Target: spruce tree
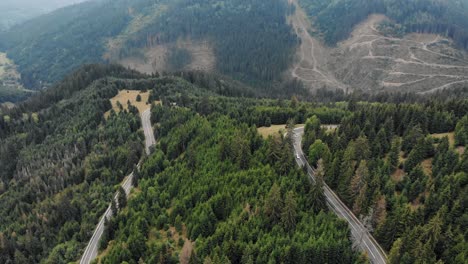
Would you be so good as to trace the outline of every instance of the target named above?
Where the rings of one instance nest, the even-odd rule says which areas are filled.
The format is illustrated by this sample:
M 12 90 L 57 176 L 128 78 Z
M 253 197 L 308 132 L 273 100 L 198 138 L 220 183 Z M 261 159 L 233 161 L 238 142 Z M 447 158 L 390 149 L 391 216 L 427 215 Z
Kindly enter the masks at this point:
M 272 187 L 269 193 L 266 198 L 265 202 L 264 211 L 267 217 L 269 218 L 270 222 L 274 223 L 274 224 L 278 223 L 281 217 L 282 201 L 281 196 L 281 192 L 279 186 L 275 183 Z
M 119 189 L 118 194 L 117 200 L 118 198 L 118 206 L 119 210 L 122 210 L 127 204 L 127 197 L 124 189 L 120 185 Z
M 297 203 L 295 199 L 293 191 L 289 191 L 286 195 L 282 212 L 281 213 L 281 220 L 282 224 L 285 229 L 285 230 L 290 232 L 294 229 L 296 225 L 297 211 Z

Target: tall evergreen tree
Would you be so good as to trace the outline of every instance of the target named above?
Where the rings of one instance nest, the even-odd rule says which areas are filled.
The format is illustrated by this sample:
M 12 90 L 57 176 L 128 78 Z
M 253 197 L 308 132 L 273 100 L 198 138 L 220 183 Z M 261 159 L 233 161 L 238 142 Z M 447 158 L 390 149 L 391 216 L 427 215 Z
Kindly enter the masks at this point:
M 272 187 L 265 200 L 264 211 L 266 215 L 269 219 L 271 222 L 275 224 L 279 222 L 281 218 L 281 211 L 283 207 L 283 203 L 281 197 L 281 191 L 279 186 L 275 183 Z
M 296 200 L 292 191 L 289 191 L 286 195 L 283 208 L 281 214 L 281 220 L 282 224 L 286 231 L 293 232 L 296 225 L 297 217 L 297 204 Z
M 120 185 L 118 192 L 117 200 L 118 202 L 118 206 L 119 210 L 122 210 L 125 206 L 126 208 L 127 202 L 127 196 L 124 189 Z

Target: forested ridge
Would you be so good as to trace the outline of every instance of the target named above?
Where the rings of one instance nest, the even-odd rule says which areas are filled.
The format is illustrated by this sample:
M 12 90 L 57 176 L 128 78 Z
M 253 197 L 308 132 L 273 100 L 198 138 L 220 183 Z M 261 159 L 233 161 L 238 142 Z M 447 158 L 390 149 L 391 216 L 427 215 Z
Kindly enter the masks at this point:
M 157 125 L 156 133 L 159 143 L 156 151 L 144 162 L 138 175 L 138 189 L 131 197 L 126 208 L 122 209 L 117 217 L 107 222 L 104 237 L 100 245 L 102 250 L 108 248 L 100 263 L 137 262 L 179 263 L 180 254 L 191 263 L 362 263 L 366 260 L 352 250 L 347 224 L 327 210 L 321 188 L 310 184 L 308 177 L 295 165 L 290 139 L 278 136 L 262 140 L 255 127 L 206 108 L 206 99 L 191 98 L 185 104 L 194 110 L 157 106 L 152 109 L 152 119 Z M 187 244 L 194 246 L 190 252 L 181 253 Z M 217 104 L 210 100 L 211 107 Z M 244 100 L 236 99 L 242 105 Z
M 130 50 L 134 47 L 150 46 L 174 41 L 181 37 L 189 37 L 193 39 L 208 39 L 215 44 L 216 68 L 221 72 L 248 81 L 271 81 L 278 80 L 292 61 L 297 40 L 290 27 L 286 22 L 286 15 L 291 11 L 286 1 L 278 0 L 267 1 L 256 0 L 247 2 L 239 0 L 230 1 L 208 0 L 192 1 L 178 0 L 172 2 L 167 11 L 147 26 L 128 39 L 122 51 Z
M 405 103 L 402 95 L 397 103 L 358 103 L 355 97 L 346 97 L 347 103 L 314 104 L 290 100 L 279 100 L 217 97 L 219 96 L 186 97 L 182 94 L 170 99 L 193 111 L 163 106 L 153 108 L 153 118 L 159 143 L 157 152 L 144 162 L 140 175 L 139 187 L 126 208 L 115 219 L 108 222 L 105 237 L 101 243 L 101 250 L 107 249 L 101 261 L 105 263 L 162 260 L 172 263 L 178 261 L 188 240 L 195 242 L 190 263 L 214 262 L 249 263 L 279 262 L 288 258 L 292 263 L 337 261 L 332 256 L 341 254 L 333 250 L 323 256 L 321 248 L 301 240 L 290 233 L 281 236 L 293 240 L 291 246 L 283 248 L 284 240 L 275 240 L 278 229 L 273 228 L 268 235 L 265 226 L 249 223 L 255 217 L 258 224 L 269 219 L 271 194 L 277 193 L 276 203 L 285 204 L 287 192 L 280 186 L 306 180 L 305 175 L 297 170 L 299 178 L 281 176 L 291 158 L 283 156 L 290 148 L 281 136 L 264 140 L 256 152 L 252 142 L 257 136 L 252 127 L 289 123 L 294 119 L 299 123 L 306 122 L 304 149 L 313 165 L 321 158 L 324 179 L 366 224 L 388 253 L 391 263 L 434 263 L 440 260 L 446 263 L 464 263 L 466 253 L 466 201 L 467 154 L 459 154 L 467 143 L 467 121 L 468 105 L 466 100 L 454 99 L 425 99 L 420 103 Z M 249 199 L 251 182 L 242 181 L 245 170 L 262 179 L 260 172 L 250 172 L 250 168 L 262 168 L 264 162 L 280 175 L 280 182 L 269 190 L 272 180 L 262 195 L 253 200 Z M 295 190 L 298 204 L 301 196 L 312 197 L 312 209 L 323 203 L 323 195 L 318 195 L 313 185 L 311 191 L 304 194 L 295 187 L 286 188 Z M 434 135 L 454 130 L 455 143 Z M 336 131 L 327 131 L 319 125 L 326 124 L 341 124 Z M 405 173 L 401 179 L 395 178 L 397 169 Z M 312 258 L 306 249 L 309 245 L 316 258 Z M 430 173 L 425 165 L 428 159 L 432 163 Z M 276 249 L 268 248 L 269 243 L 276 243 Z M 242 231 L 248 222 L 250 231 Z M 263 250 L 269 250 L 272 254 L 266 256 Z M 251 232 L 255 232 L 257 239 L 252 239 Z M 194 115 L 193 110 L 206 118 Z M 301 241 L 302 246 L 296 245 L 294 241 Z M 309 235 L 312 230 L 301 230 Z M 263 190 L 261 184 L 255 191 Z M 342 258 L 339 263 L 350 261 Z M 243 201 L 235 207 L 237 200 Z
M 119 89 L 146 89 L 156 86 L 162 90 L 161 95 L 172 94 L 187 90 L 189 95 L 209 94 L 181 78 L 168 76 L 160 77 L 145 76 L 118 66 L 88 65 L 72 74 L 55 86 L 37 94 L 13 109 L 2 109 L 0 114 L 0 214 L 2 221 L 0 228 L 0 263 L 62 263 L 78 260 L 100 216 L 106 208 L 115 190 L 115 186 L 121 182 L 124 176 L 131 172 L 142 156 L 143 148 L 143 138 L 138 110 L 130 105 L 129 111 L 111 112 L 108 118 L 104 118 L 104 113 L 111 109 L 110 98 L 117 94 Z
M 150 261 L 178 262 L 180 255 L 191 256 L 192 263 L 212 262 L 251 263 L 279 262 L 356 263 L 366 262 L 366 258 L 353 250 L 348 226 L 326 209 L 320 185 L 311 185 L 307 176 L 295 165 L 290 139 L 280 133 L 263 140 L 256 127 L 284 124 L 305 123 L 304 149 L 312 165 L 322 158 L 321 175 L 357 215 L 370 220 L 374 235 L 388 253 L 392 263 L 437 262 L 464 263 L 466 254 L 466 202 L 467 154 L 463 151 L 468 142 L 468 101 L 448 95 L 433 98 L 393 94 L 377 95 L 333 93 L 320 91 L 315 98 L 318 102 L 301 101 L 294 95 L 291 100 L 260 98 L 262 92 L 228 79 L 197 72 L 181 72 L 174 75 L 145 75 L 113 65 L 88 65 L 75 72 L 56 85 L 33 96 L 13 109 L 0 109 L 0 217 L 0 263 L 62 263 L 78 260 L 100 217 L 124 176 L 133 171 L 143 154 L 143 138 L 137 109 L 131 105 L 128 111 L 111 112 L 107 119 L 103 114 L 111 109 L 109 99 L 122 89 L 149 91 L 149 103 L 162 100 L 162 105 L 152 105 L 152 119 L 158 144 L 151 155 L 145 158 L 134 182 L 138 186 L 121 208 L 116 218 L 106 222 L 106 231 L 99 247 L 106 252 L 101 259 L 104 263 Z M 322 130 L 321 124 L 341 124 L 337 130 Z M 435 133 L 453 132 L 449 140 Z M 361 102 L 359 98 L 373 102 Z
M 464 49 L 468 49 L 468 2 L 464 0 L 436 1 L 438 0 L 412 0 L 408 1 L 394 0 L 379 0 L 375 1 L 361 0 L 300 0 L 301 4 L 314 22 L 314 25 L 323 36 L 326 43 L 332 45 L 347 38 L 351 32 L 354 26 L 366 19 L 370 14 L 375 13 L 384 14 L 395 22 L 386 25 L 394 28 L 393 31 L 401 34 L 413 32 L 424 33 L 431 33 L 440 34 L 454 39 L 455 43 Z
M 467 201 L 468 155 L 466 151 L 468 101 L 461 99 L 443 103 L 435 101 L 424 104 L 376 104 L 349 102 L 348 109 L 352 110 L 353 114 L 344 118 L 335 132 L 326 132 L 320 128 L 320 119 L 314 116 L 306 122 L 303 149 L 308 153 L 310 162 L 316 163 L 318 159 L 323 159 L 325 168 L 325 181 L 336 191 L 346 204 L 372 228 L 374 235 L 383 248 L 389 252 L 389 263 L 396 263 L 465 263 L 467 254 L 466 244 L 468 227 L 466 205 Z M 452 140 L 449 133 L 444 137 L 434 135 L 455 130 Z
M 8 31 L 0 34 L 0 47 L 7 51 L 8 55 L 18 65 L 18 69 L 22 76 L 22 83 L 29 88 L 38 89 L 49 86 L 60 80 L 83 64 L 103 62 L 102 55 L 105 50 L 105 39 L 120 33 L 131 19 L 126 9 L 130 6 L 128 0 L 119 0 L 117 1 L 110 1 L 106 4 L 101 1 L 89 1 L 76 5 L 63 8 L 51 13 L 34 19 L 13 27 Z
M 26 87 L 38 89 L 49 86 L 83 64 L 105 62 L 103 57 L 107 49 L 107 40 L 125 33 L 124 42 L 119 52 L 121 57 L 138 53 L 138 49 L 173 42 L 181 38 L 190 38 L 194 40 L 206 40 L 213 45 L 216 58 L 216 71 L 254 84 L 275 82 L 281 79 L 281 73 L 285 71 L 292 61 L 297 41 L 285 19 L 290 7 L 284 0 L 263 1 L 234 1 L 204 0 L 190 1 L 186 0 L 168 1 L 139 0 L 135 1 L 123 0 L 105 1 L 91 1 L 64 8 L 14 27 L 10 30 L 0 34 L 0 46 L 17 65 L 22 77 L 22 81 Z M 190 61 L 190 56 L 182 50 L 169 57 L 171 69 L 179 70 Z M 140 26 L 134 26 L 133 20 L 142 18 L 146 21 Z M 128 33 L 126 29 L 136 27 Z

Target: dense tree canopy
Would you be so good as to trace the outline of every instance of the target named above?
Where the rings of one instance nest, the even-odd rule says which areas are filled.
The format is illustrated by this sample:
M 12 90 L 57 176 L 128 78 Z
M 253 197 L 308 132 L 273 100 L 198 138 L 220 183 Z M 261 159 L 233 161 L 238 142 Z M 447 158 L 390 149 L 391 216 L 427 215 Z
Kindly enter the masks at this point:
M 159 148 L 142 164 L 140 190 L 130 201 L 128 209 L 119 214 L 113 225 L 120 227 L 113 231 L 115 235 L 106 255 L 101 259 L 102 264 L 126 261 L 130 263 L 139 261 L 177 263 L 181 245 L 194 242 L 194 249 L 191 254 L 191 263 L 203 263 L 211 260 L 216 263 L 261 263 L 276 262 L 307 263 L 348 263 L 357 261 L 357 255 L 352 251 L 348 226 L 325 209 L 323 197 L 321 203 L 311 199 L 313 189 L 307 176 L 295 165 L 289 141 L 281 137 L 273 137 L 263 140 L 253 127 L 223 115 L 213 114 L 203 117 L 190 110 L 157 106 L 153 110 L 154 122 L 158 124 Z M 174 238 L 183 236 L 192 241 L 179 244 Z
M 459 263 L 466 262 L 467 212 L 463 205 L 466 201 L 467 185 L 467 154 L 463 149 L 464 140 L 466 133 L 464 129 L 468 112 L 468 103 L 465 98 L 444 103 L 433 101 L 427 104 L 398 104 L 366 103 L 348 104 L 353 110 L 353 115 L 343 118 L 337 131 L 318 130 L 312 124 L 317 122 L 314 116 L 306 127 L 304 139 L 312 138 L 317 140 L 310 147 L 304 146 L 304 151 L 308 150 L 309 158 L 315 161 L 319 158 L 329 159 L 330 153 L 321 151 L 324 143 L 330 148 L 331 154 L 330 162 L 325 163 L 325 180 L 334 189 L 355 214 L 370 217 L 374 231 L 374 235 L 383 247 L 389 251 L 390 263 L 435 263 L 440 260 L 446 263 Z M 436 133 L 455 131 L 454 135 L 446 134 L 458 138 L 457 145 L 450 144 L 448 137 L 439 138 Z M 324 153 L 317 157 L 318 153 Z
M 90 1 L 64 8 L 14 27 L 7 32 L 0 34 L 0 48 L 7 51 L 9 56 L 17 64 L 25 86 L 36 89 L 51 85 L 73 70 L 85 63 L 105 62 L 104 55 L 108 49 L 107 40 L 121 36 L 122 45 L 118 51 L 120 57 L 139 54 L 139 49 L 160 44 L 172 43 L 181 38 L 190 38 L 194 40 L 207 40 L 213 45 L 216 58 L 216 70 L 224 74 L 256 84 L 273 83 L 281 78 L 281 73 L 287 69 L 294 56 L 294 51 L 298 41 L 286 21 L 286 16 L 290 8 L 286 1 L 280 0 L 263 1 L 259 0 L 246 2 L 241 0 L 226 1 L 214 0 L 178 0 L 174 1 L 162 0 L 105 0 L 101 1 Z M 179 70 L 191 61 L 191 55 L 185 49 L 173 49 L 169 55 L 169 70 Z

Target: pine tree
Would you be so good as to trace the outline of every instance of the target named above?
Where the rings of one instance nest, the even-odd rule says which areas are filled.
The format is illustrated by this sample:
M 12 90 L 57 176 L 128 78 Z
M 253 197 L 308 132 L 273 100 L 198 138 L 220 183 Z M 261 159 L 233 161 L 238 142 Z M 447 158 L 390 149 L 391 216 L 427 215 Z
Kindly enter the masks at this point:
M 134 187 L 138 187 L 140 176 L 140 174 L 137 167 L 135 166 L 134 165 L 133 173 L 132 184 Z
M 266 198 L 264 210 L 266 215 L 269 219 L 274 224 L 278 223 L 281 218 L 281 210 L 283 206 L 282 205 L 281 192 L 279 186 L 275 183 L 272 187 L 269 193 Z
M 115 216 L 117 215 L 118 211 L 116 203 L 116 201 L 113 197 L 111 204 L 111 207 L 112 215 Z
M 296 225 L 297 211 L 297 203 L 295 199 L 293 191 L 289 191 L 286 195 L 283 209 L 281 213 L 281 221 L 286 231 L 293 231 Z
M 396 167 L 397 169 L 399 163 L 400 147 L 400 142 L 398 138 L 394 138 L 392 142 L 392 145 L 389 154 L 388 159 L 389 157 L 389 163 L 391 167 L 392 171 L 396 170 Z
M 463 146 L 468 145 L 468 115 L 465 115 L 457 124 L 455 130 L 455 144 L 458 146 Z
M 117 200 L 118 198 L 118 207 L 121 211 L 127 204 L 127 197 L 124 189 L 120 185 L 119 189 L 118 194 Z
M 321 210 L 325 209 L 326 207 L 326 201 L 323 188 L 324 184 L 324 177 L 325 173 L 323 163 L 324 162 L 320 159 L 318 162 L 317 168 L 315 174 L 315 183 L 313 184 L 307 197 L 308 202 L 313 210 L 317 213 Z
M 397 264 L 401 263 L 400 261 L 401 255 L 401 251 L 403 247 L 403 243 L 401 238 L 398 238 L 393 244 L 388 257 L 389 261 L 390 264 Z
M 356 171 L 354 176 L 351 181 L 351 193 L 354 195 L 358 195 L 361 191 L 362 188 L 366 185 L 369 178 L 369 171 L 367 167 L 367 163 L 365 160 L 361 160 L 359 166 Z
M 291 108 L 296 109 L 299 103 L 299 101 L 297 97 L 298 96 L 292 96 L 290 106 Z

